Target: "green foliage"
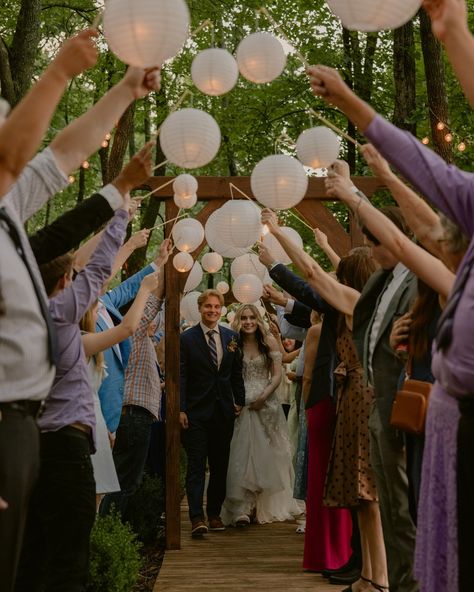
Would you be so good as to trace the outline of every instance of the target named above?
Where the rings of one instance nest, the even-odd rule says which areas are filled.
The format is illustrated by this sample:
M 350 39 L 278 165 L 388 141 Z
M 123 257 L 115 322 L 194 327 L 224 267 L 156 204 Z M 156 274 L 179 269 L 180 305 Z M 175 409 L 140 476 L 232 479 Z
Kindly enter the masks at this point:
M 91 533 L 90 552 L 90 578 L 88 592 L 130 592 L 137 581 L 142 563 L 140 556 L 141 543 L 136 540 L 136 536 L 128 525 L 124 525 L 116 514 L 97 518 Z
M 158 477 L 145 474 L 145 475 L 140 487 L 130 500 L 128 505 L 126 518 L 140 541 L 145 544 L 149 544 L 155 541 L 157 537 L 161 521 L 161 516 L 165 509 L 164 489 L 162 480 Z

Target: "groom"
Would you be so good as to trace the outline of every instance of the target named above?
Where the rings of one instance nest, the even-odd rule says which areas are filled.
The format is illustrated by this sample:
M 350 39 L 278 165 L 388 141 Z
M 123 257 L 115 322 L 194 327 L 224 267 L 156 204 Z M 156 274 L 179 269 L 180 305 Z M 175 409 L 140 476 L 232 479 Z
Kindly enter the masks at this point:
M 225 530 L 220 515 L 221 507 L 226 495 L 226 480 L 230 448 L 235 418 L 240 412 L 245 403 L 245 392 L 242 374 L 242 355 L 238 345 L 238 334 L 218 324 L 223 304 L 223 296 L 215 290 L 205 290 L 197 300 L 202 322 L 180 335 L 180 385 L 182 441 L 187 454 L 186 490 L 192 527 L 191 531 L 192 537 L 199 537 L 208 532 L 203 513 L 203 500 L 205 483 L 206 461 L 209 465 L 209 482 L 207 490 L 207 515 L 211 532 Z

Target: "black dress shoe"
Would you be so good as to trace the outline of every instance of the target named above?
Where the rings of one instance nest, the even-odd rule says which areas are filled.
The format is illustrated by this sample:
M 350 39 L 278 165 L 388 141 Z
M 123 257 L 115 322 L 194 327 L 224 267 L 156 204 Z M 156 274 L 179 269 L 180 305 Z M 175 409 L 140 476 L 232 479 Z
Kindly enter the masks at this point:
M 353 554 L 345 564 L 340 567 L 336 569 L 326 569 L 321 572 L 324 578 L 328 578 L 332 576 L 338 576 L 346 573 L 358 567 L 355 560 Z
M 345 584 L 349 585 L 355 582 L 359 579 L 361 574 L 360 569 L 356 568 L 352 568 L 351 570 L 347 570 L 346 572 L 338 574 L 338 575 L 334 574 L 329 577 L 330 584 L 339 584 L 337 585 Z

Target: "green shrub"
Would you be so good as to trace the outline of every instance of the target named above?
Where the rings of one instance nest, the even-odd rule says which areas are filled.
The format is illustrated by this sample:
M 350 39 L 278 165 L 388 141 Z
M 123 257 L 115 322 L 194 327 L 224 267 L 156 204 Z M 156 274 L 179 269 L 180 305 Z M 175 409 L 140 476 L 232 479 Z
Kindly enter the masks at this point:
M 165 507 L 163 483 L 160 477 L 145 474 L 141 486 L 129 501 L 126 514 L 126 519 L 130 524 L 133 530 L 137 535 L 139 540 L 146 545 L 156 541 L 161 524 L 161 515 L 165 511 Z
M 90 576 L 88 592 L 130 592 L 137 581 L 139 576 L 139 571 L 142 565 L 142 560 L 140 556 L 141 543 L 136 540 L 136 536 L 128 525 L 122 523 L 118 515 L 112 514 L 104 517 L 98 517 L 92 530 L 90 545 Z

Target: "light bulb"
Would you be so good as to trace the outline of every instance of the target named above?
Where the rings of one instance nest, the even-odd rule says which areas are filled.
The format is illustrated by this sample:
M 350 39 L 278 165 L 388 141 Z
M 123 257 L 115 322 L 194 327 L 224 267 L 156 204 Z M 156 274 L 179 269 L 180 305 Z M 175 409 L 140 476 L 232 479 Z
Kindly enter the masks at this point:
M 88 161 L 84 161 L 81 166 L 82 166 L 83 169 L 87 169 L 91 166 L 90 165 Z
M 71 184 L 75 182 L 75 177 L 73 175 L 69 175 L 68 180 L 69 183 Z
M 422 144 L 427 145 L 429 144 L 429 139 L 428 137 L 424 137 L 422 140 Z
M 443 131 L 441 130 L 445 129 L 445 124 L 442 122 L 438 122 L 437 126 L 436 126 L 439 131 Z
M 107 140 L 107 141 L 111 139 L 111 134 L 109 133 L 108 132 L 105 136 L 105 140 Z
M 449 143 L 453 141 L 453 136 L 452 134 L 448 132 L 444 137 L 445 141 Z
M 465 142 L 461 141 L 458 145 L 457 147 L 460 152 L 464 152 L 466 150 L 466 146 Z

